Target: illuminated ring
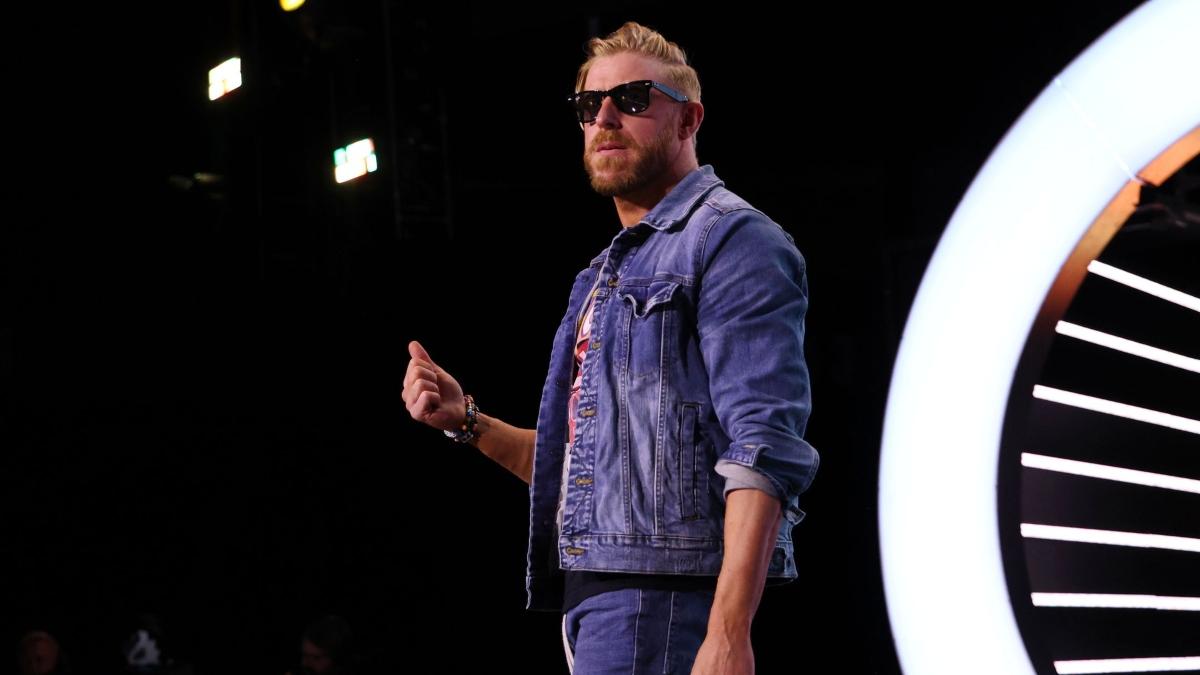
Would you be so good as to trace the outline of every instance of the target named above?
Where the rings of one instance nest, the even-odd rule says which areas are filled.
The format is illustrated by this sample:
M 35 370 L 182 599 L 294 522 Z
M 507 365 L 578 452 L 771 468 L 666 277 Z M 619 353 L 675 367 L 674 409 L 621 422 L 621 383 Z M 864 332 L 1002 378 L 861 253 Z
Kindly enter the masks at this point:
M 1155 157 L 1193 130 L 1200 119 L 1200 87 L 1193 86 L 1200 57 L 1200 3 L 1190 0 L 1153 0 L 1124 19 L 1082 54 L 1034 101 L 994 151 L 954 214 L 931 261 L 911 311 L 894 370 L 886 414 L 880 472 L 879 522 L 885 593 L 898 656 L 905 671 L 925 675 L 971 672 L 1010 675 L 1035 672 L 1015 619 L 1002 562 L 996 491 L 1001 435 L 1013 377 L 1034 320 L 1064 266 L 1105 208 Z

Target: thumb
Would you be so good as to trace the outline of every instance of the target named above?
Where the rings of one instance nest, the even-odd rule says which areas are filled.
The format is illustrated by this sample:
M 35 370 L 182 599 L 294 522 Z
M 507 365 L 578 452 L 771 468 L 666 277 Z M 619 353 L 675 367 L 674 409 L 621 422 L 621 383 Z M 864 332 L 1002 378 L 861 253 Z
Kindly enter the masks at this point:
M 412 358 L 426 361 L 432 364 L 434 364 L 432 359 L 418 341 L 414 340 L 409 343 L 409 353 Z

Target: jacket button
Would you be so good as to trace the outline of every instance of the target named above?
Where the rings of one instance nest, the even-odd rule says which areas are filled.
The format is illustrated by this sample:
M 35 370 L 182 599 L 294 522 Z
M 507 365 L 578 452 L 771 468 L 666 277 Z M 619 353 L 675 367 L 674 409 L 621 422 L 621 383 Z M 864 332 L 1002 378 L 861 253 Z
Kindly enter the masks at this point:
M 591 342 L 590 347 L 591 350 L 599 350 L 600 346 L 600 342 L 601 341 L 597 340 Z
M 581 411 L 580 414 L 581 417 L 589 417 L 594 416 L 596 412 L 594 408 L 588 408 Z
M 617 277 L 612 277 L 608 279 L 607 285 L 610 287 L 615 287 L 617 286 L 619 281 Z
M 565 552 L 569 555 L 576 556 L 584 554 L 586 552 L 585 549 L 580 548 L 576 547 L 566 547 Z
M 575 484 L 578 486 L 587 486 L 593 484 L 593 479 L 589 477 L 584 476 L 576 477 Z

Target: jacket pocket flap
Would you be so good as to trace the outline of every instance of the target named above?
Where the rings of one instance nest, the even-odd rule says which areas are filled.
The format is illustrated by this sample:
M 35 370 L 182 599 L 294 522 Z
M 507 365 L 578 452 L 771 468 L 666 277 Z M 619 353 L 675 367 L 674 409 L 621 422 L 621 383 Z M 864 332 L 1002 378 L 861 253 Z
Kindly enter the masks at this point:
M 634 316 L 640 318 L 644 317 L 660 305 L 670 302 L 673 296 L 680 286 L 680 282 L 670 281 L 655 281 L 646 286 L 631 286 L 620 289 L 620 294 L 623 299 L 630 302 L 633 308 Z

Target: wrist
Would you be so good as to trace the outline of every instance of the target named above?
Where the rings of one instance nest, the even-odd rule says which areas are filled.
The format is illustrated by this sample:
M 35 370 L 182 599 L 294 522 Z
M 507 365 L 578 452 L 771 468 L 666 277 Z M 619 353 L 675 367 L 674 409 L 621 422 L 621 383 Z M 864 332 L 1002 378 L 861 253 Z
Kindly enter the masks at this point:
M 719 636 L 723 639 L 732 642 L 744 639 L 748 639 L 751 633 L 752 617 L 747 615 L 745 611 L 720 606 L 720 603 L 715 603 L 710 612 L 707 630 L 708 635 Z
M 466 411 L 463 424 L 456 431 L 444 430 L 445 435 L 460 443 L 469 443 L 479 438 L 478 419 L 479 412 L 472 395 L 464 395 L 464 399 Z

